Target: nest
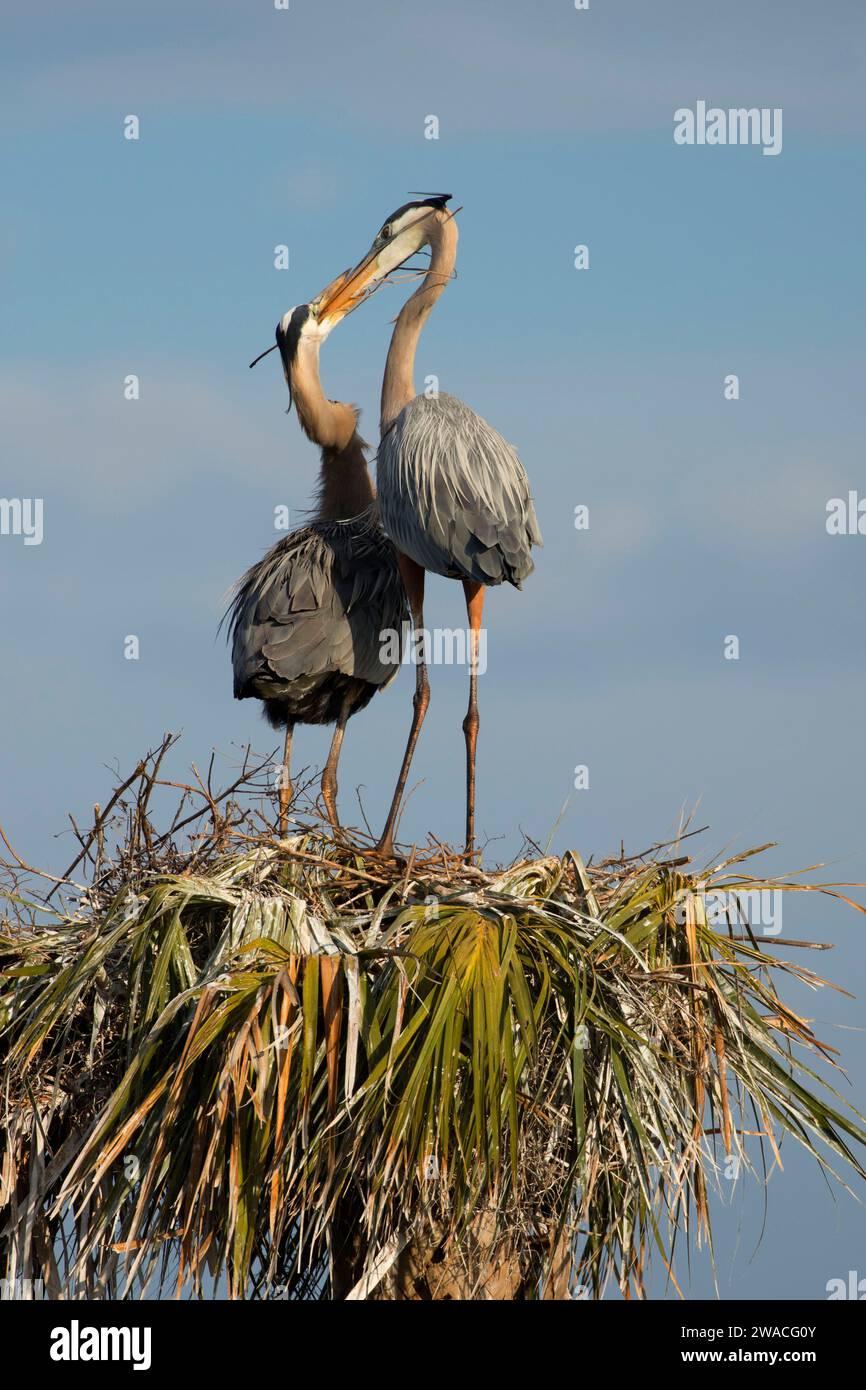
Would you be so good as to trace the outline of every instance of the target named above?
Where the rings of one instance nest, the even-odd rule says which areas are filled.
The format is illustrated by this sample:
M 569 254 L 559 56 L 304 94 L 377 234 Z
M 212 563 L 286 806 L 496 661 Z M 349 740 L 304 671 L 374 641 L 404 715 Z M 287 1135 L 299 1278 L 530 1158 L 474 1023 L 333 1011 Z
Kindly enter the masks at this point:
M 841 886 L 756 878 L 743 871 L 744 854 L 698 872 L 678 841 L 596 863 L 531 847 L 511 865 L 485 870 L 434 839 L 394 860 L 376 858 L 368 832 L 332 833 L 310 803 L 296 802 L 290 835 L 275 837 L 266 763 L 245 756 L 237 778 L 218 791 L 209 773 L 182 784 L 161 775 L 169 738 L 141 762 L 79 837 L 76 859 L 59 879 L 39 872 L 8 848 L 0 945 L 0 1055 L 7 1118 L 0 1181 L 0 1245 L 7 1279 L 42 1279 L 53 1297 L 229 1292 L 234 1297 L 509 1298 L 600 1296 L 611 1279 L 627 1294 L 642 1294 L 651 1250 L 677 1285 L 670 1251 L 679 1232 L 696 1244 L 709 1234 L 711 1185 L 735 1171 L 773 1170 L 783 1136 L 804 1145 L 829 1173 L 865 1175 L 856 1151 L 866 1138 L 859 1118 L 814 1071 L 815 1058 L 835 1066 L 831 1052 L 781 999 L 774 982 L 787 974 L 817 990 L 827 982 L 779 950 L 820 945 L 756 936 L 740 905 L 755 891 L 811 891 L 851 901 Z M 727 895 L 724 922 L 708 920 L 707 893 Z M 154 811 L 170 793 L 177 799 L 161 827 Z

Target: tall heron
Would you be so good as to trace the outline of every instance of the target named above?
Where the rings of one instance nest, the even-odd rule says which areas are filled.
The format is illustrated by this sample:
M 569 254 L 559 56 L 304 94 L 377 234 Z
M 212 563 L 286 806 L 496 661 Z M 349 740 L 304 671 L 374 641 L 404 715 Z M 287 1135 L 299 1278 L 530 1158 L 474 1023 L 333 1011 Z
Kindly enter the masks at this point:
M 474 847 L 475 769 L 478 728 L 477 679 L 478 649 L 486 586 L 509 582 L 519 589 L 534 567 L 530 549 L 543 544 L 527 477 L 514 448 L 480 416 L 451 394 L 417 395 L 412 375 L 419 335 L 431 311 L 455 271 L 458 234 L 454 215 L 447 207 L 451 195 L 441 194 L 404 204 L 386 219 L 364 259 L 346 276 L 346 285 L 359 295 L 422 248 L 430 248 L 430 264 L 424 280 L 397 317 L 386 362 L 381 397 L 381 439 L 377 459 L 377 487 L 382 524 L 395 545 L 416 631 L 423 632 L 424 574 L 428 571 L 462 581 L 470 631 L 470 684 L 468 709 L 463 724 L 466 749 L 466 855 L 471 856 Z M 416 684 L 412 724 L 396 789 L 378 848 L 385 854 L 392 854 L 394 829 L 417 740 L 429 703 L 429 684 L 424 649 L 416 643 Z
M 294 400 L 302 430 L 321 448 L 320 485 L 313 520 L 280 541 L 238 581 L 228 613 L 236 699 L 259 698 L 271 727 L 285 727 L 284 769 L 280 789 L 280 833 L 284 835 L 293 791 L 289 773 L 295 724 L 336 725 L 320 786 L 330 825 L 338 832 L 337 767 L 347 721 L 396 676 L 400 661 L 382 640 L 382 633 L 397 633 L 399 649 L 409 612 L 394 550 L 381 526 L 355 407 L 325 398 L 319 375 L 319 348 L 332 329 L 364 296 L 353 293 L 344 273 L 311 302 L 288 310 L 275 330 L 292 406 Z

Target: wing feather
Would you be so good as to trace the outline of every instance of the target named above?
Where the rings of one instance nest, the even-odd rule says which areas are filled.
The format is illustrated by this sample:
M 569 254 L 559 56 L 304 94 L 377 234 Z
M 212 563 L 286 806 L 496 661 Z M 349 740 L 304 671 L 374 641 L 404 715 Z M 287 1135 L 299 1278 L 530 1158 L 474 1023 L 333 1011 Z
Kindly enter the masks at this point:
M 397 548 L 428 570 L 455 578 L 468 578 L 488 584 L 509 582 L 519 587 L 534 567 L 530 550 L 543 544 L 525 471 L 513 447 L 481 417 L 454 397 L 441 392 L 436 398 L 419 396 L 407 405 L 384 436 L 378 451 L 377 476 L 382 524 Z
M 382 687 L 395 676 L 400 662 L 383 658 L 382 632 L 396 631 L 400 650 L 408 609 L 395 555 L 374 511 L 348 522 L 316 522 L 279 541 L 239 582 L 228 613 L 236 695 L 277 698 L 297 681 L 304 684 L 333 672 L 356 677 Z

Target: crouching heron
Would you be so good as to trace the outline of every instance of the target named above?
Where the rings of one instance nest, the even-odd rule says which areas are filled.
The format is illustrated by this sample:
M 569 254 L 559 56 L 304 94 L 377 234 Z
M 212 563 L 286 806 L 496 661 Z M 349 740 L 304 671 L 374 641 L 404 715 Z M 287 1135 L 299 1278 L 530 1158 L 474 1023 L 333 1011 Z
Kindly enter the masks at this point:
M 320 484 L 313 520 L 278 542 L 237 584 L 228 613 L 236 699 L 260 698 L 270 725 L 286 729 L 280 793 L 280 834 L 285 834 L 292 789 L 290 768 L 295 725 L 336 725 L 320 786 L 327 814 L 335 833 L 340 828 L 337 812 L 337 767 L 347 721 L 395 677 L 401 661 L 382 634 L 397 632 L 400 654 L 409 611 L 393 546 L 383 532 L 354 406 L 325 398 L 319 376 L 319 348 L 332 329 L 361 299 L 343 274 L 310 303 L 288 310 L 275 333 L 290 394 L 303 430 L 321 449 Z

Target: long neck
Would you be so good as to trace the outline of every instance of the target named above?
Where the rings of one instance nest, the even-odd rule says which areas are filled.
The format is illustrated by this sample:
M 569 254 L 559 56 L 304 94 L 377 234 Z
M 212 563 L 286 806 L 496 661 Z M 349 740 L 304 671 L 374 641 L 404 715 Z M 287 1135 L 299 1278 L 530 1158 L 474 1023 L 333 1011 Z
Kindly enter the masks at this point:
M 455 219 L 451 217 L 441 220 L 437 217 L 433 221 L 433 230 L 430 237 L 431 263 L 422 285 L 407 301 L 397 318 L 386 362 L 381 396 L 380 429 L 382 434 L 416 394 L 413 375 L 415 354 L 421 331 L 432 309 L 452 275 L 456 259 L 458 233 Z
M 326 448 L 322 449 L 316 512 L 317 519 L 347 520 L 357 516 L 368 508 L 376 496 L 367 463 L 364 441 L 356 433 L 345 450 L 338 452 Z
M 321 446 L 321 461 L 316 513 L 318 519 L 349 519 L 362 513 L 374 499 L 375 494 L 364 451 L 365 445 L 357 430 L 357 412 L 351 405 L 326 399 L 321 385 L 318 361 L 318 343 L 301 340 L 292 370 L 292 393 L 301 425 L 308 437 Z

